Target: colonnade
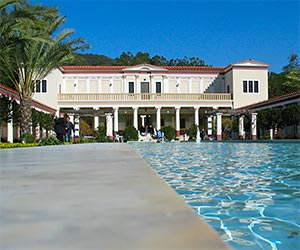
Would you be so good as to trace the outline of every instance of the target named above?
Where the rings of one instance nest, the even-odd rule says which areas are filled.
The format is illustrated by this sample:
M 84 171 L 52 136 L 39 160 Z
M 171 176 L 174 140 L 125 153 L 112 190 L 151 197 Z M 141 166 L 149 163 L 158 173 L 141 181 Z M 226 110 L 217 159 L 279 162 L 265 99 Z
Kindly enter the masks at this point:
M 106 135 L 110 137 L 115 137 L 119 132 L 119 111 L 120 107 L 113 107 L 113 113 L 105 113 L 106 131 Z M 208 137 L 211 137 L 213 133 L 213 119 L 215 116 L 216 124 L 216 139 L 221 142 L 222 138 L 222 116 L 225 114 L 218 112 L 213 115 L 207 116 L 207 133 Z M 139 131 L 138 122 L 140 116 L 142 125 L 145 126 L 145 121 L 146 115 L 141 114 L 141 115 L 138 114 L 139 107 L 136 106 L 132 107 L 133 111 L 133 126 Z M 257 113 L 251 113 L 251 139 L 256 141 L 257 137 Z M 180 136 L 180 118 L 181 116 L 180 111 L 182 107 L 176 105 L 175 110 L 175 126 L 176 136 Z M 243 115 L 239 115 L 239 139 L 245 139 L 244 118 L 246 117 Z M 156 129 L 159 130 L 161 129 L 161 106 L 155 106 L 156 114 Z M 73 114 L 69 114 L 70 117 L 75 126 L 75 136 L 79 136 L 79 117 Z M 194 107 L 194 123 L 197 127 L 199 124 L 199 111 L 200 107 Z M 99 125 L 99 116 L 94 116 L 94 126 L 96 129 Z M 98 108 L 95 109 L 98 110 Z

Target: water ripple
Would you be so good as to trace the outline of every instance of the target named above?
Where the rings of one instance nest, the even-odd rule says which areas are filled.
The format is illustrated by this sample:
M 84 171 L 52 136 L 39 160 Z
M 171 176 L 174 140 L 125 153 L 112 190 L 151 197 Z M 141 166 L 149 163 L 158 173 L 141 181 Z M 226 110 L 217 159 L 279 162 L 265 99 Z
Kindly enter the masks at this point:
M 300 249 L 300 170 L 300 159 L 299 146 L 295 143 L 227 143 L 131 143 L 132 146 L 173 189 L 201 216 L 219 233 L 222 238 L 238 250 L 250 249 L 275 250 L 291 250 Z

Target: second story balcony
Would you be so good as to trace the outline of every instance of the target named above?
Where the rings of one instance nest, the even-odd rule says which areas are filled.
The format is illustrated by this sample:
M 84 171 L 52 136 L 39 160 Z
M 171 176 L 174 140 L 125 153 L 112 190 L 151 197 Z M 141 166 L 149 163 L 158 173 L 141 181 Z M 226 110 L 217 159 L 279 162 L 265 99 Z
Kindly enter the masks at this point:
M 61 106 L 65 105 L 67 106 L 74 105 L 95 106 L 108 105 L 115 106 L 113 105 L 131 106 L 135 105 L 142 106 L 144 105 L 147 106 L 151 105 L 152 106 L 158 105 L 165 106 L 183 105 L 188 106 L 213 106 L 232 107 L 232 95 L 227 93 L 203 93 L 199 94 L 187 93 L 65 93 L 63 94 L 58 94 L 58 104 Z

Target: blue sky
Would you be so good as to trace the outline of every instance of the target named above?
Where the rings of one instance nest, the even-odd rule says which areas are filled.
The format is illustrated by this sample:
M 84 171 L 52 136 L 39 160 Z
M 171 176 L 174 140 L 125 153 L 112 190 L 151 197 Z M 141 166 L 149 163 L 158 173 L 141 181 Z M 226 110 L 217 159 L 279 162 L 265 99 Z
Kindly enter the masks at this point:
M 68 0 L 30 0 L 31 3 L 37 3 L 58 7 L 61 14 L 68 18 L 64 28 L 73 28 L 76 32 L 74 36 L 84 38 L 91 47 L 82 53 L 92 53 L 105 55 L 114 58 L 119 57 L 122 52 L 130 52 L 134 54 L 140 51 L 150 53 L 150 56 L 159 55 L 168 58 L 198 57 L 204 60 L 206 64 L 216 66 L 227 66 L 228 64 L 252 58 L 270 64 L 270 71 L 278 73 L 282 72 L 282 67 L 288 64 L 288 58 L 291 53 L 295 53 L 300 57 L 300 1 L 292 0 L 238 0 L 185 0 Z

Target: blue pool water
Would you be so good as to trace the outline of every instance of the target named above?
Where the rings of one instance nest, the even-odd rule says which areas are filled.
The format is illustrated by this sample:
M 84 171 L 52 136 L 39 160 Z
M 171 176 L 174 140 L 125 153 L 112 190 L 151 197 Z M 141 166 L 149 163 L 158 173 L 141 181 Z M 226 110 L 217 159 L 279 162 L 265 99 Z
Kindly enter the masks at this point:
M 202 217 L 218 232 L 222 239 L 226 241 L 236 250 L 254 249 L 273 250 L 300 250 L 300 143 L 244 143 L 222 142 L 205 142 L 198 144 L 192 142 L 184 143 L 140 143 L 131 143 L 132 146 L 165 181 Z

